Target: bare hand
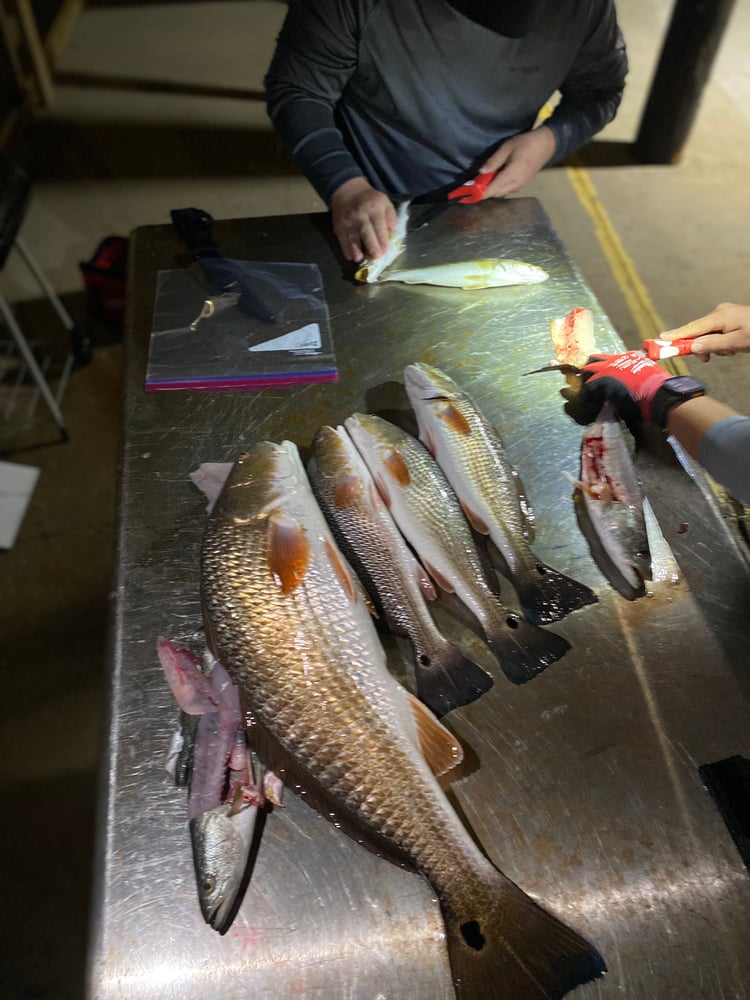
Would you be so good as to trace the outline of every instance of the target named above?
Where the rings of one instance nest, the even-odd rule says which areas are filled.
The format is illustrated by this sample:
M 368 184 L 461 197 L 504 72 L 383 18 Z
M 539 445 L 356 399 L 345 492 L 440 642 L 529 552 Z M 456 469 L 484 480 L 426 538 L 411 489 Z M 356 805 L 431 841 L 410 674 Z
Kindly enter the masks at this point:
M 659 334 L 660 339 L 670 340 L 696 338 L 692 345 L 692 354 L 699 356 L 703 362 L 709 361 L 711 353 L 721 356 L 731 356 L 738 352 L 750 352 L 750 306 L 727 303 L 720 303 L 710 314 L 690 322 L 681 327 Z
M 554 154 L 556 146 L 555 136 L 551 129 L 544 125 L 532 131 L 521 133 L 505 141 L 490 157 L 480 169 L 479 173 L 498 172 L 488 187 L 483 197 L 502 197 L 519 189 L 533 179 Z
M 357 263 L 366 255 L 376 259 L 387 250 L 390 233 L 395 229 L 397 220 L 396 211 L 389 197 L 371 186 L 364 178 L 354 178 L 341 185 L 334 193 L 331 200 L 332 225 L 345 259 Z

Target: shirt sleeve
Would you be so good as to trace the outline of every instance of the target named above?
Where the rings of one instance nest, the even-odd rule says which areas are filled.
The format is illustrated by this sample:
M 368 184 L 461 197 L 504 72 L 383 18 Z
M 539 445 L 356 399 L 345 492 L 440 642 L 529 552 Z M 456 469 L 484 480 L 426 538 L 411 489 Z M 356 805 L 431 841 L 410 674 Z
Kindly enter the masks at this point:
M 373 4 L 339 0 L 291 0 L 265 81 L 268 114 L 279 136 L 297 164 L 326 202 L 340 185 L 350 179 L 364 175 L 348 148 L 336 123 L 335 107 L 357 66 L 358 46 L 362 28 Z
M 724 487 L 738 500 L 746 504 L 750 504 L 750 416 L 732 415 L 716 423 L 703 436 L 700 447 L 700 463 L 711 476 Z
M 625 43 L 618 25 L 613 0 L 591 0 L 592 16 L 591 29 L 566 78 L 559 88 L 561 98 L 554 113 L 545 123 L 554 132 L 557 144 L 556 152 L 552 162 L 561 160 L 586 143 L 610 121 L 614 118 L 622 98 L 628 67 Z

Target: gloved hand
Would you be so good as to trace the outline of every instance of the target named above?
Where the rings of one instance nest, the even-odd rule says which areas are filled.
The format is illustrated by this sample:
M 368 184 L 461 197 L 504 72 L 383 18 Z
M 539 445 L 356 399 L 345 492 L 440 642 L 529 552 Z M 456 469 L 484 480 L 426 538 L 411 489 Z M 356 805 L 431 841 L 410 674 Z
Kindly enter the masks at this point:
M 665 382 L 673 377 L 655 362 L 651 360 L 641 351 L 631 351 L 621 354 L 592 355 L 581 371 L 585 380 L 579 394 L 563 389 L 563 395 L 569 400 L 565 410 L 579 423 L 586 424 L 594 421 L 605 402 L 610 402 L 633 433 L 637 434 L 643 421 L 651 421 L 654 397 Z

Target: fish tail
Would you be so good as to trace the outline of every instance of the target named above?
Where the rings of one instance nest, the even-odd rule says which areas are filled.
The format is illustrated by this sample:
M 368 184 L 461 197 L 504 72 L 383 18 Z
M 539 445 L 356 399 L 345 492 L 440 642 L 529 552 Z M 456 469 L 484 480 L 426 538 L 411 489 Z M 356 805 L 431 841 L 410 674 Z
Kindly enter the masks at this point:
M 534 566 L 517 584 L 518 599 L 525 617 L 535 625 L 557 622 L 571 612 L 597 602 L 598 598 L 590 588 L 575 580 L 538 561 Z
M 438 641 L 428 646 L 415 645 L 415 676 L 418 697 L 439 717 L 457 708 L 475 701 L 493 686 L 492 676 L 451 643 L 440 636 Z
M 506 611 L 503 615 L 493 616 L 491 623 L 485 625 L 485 635 L 489 646 L 509 680 L 520 685 L 532 679 L 562 657 L 570 649 L 570 645 L 565 638 L 555 633 L 540 628 L 510 611 Z
M 464 914 L 461 919 L 445 911 L 449 953 L 457 996 L 461 1000 L 556 1000 L 578 986 L 596 979 L 608 971 L 604 961 L 593 945 L 538 905 L 509 880 L 497 873 L 499 883 L 486 913 Z

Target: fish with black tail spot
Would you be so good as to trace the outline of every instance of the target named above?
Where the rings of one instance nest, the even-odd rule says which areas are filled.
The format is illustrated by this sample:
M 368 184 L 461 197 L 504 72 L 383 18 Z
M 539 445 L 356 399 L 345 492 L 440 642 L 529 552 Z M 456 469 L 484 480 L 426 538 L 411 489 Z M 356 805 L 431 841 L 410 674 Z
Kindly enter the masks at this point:
M 432 582 L 407 545 L 380 496 L 367 466 L 343 427 L 325 427 L 318 431 L 313 441 L 308 469 L 314 492 L 342 549 L 372 597 L 377 601 L 388 626 L 394 633 L 408 636 L 413 648 L 417 695 L 439 716 L 475 700 L 492 687 L 492 677 L 449 641 L 438 629 L 425 602 L 437 598 Z
M 513 1000 L 561 997 L 567 991 L 604 973 L 605 965 L 595 948 L 524 894 L 487 859 L 453 811 L 435 776 L 461 760 L 453 737 L 418 700 L 409 695 L 391 676 L 361 589 L 317 506 L 295 445 L 263 442 L 238 459 L 209 519 L 202 549 L 201 581 L 206 627 L 212 647 L 241 688 L 254 722 L 254 741 L 261 759 L 328 817 L 333 816 L 345 831 L 422 874 L 433 885 L 444 914 L 455 986 L 460 1000 L 480 997 Z
M 509 460 L 500 436 L 481 411 L 447 374 L 429 365 L 421 363 L 407 366 L 404 373 L 406 390 L 417 417 L 420 438 L 437 461 L 459 498 L 463 509 L 473 528 L 481 535 L 489 536 L 500 558 L 500 565 L 515 587 L 524 616 L 536 625 L 558 621 L 569 613 L 598 601 L 595 593 L 589 588 L 540 561 L 530 547 L 532 508 L 522 489 L 519 476 Z
M 489 584 L 469 525 L 456 495 L 438 464 L 423 445 L 401 428 L 374 415 L 356 414 L 344 421 L 346 428 L 366 462 L 395 521 L 431 576 L 446 593 L 454 593 L 480 623 L 487 642 L 507 677 L 515 684 L 524 684 L 566 654 L 570 647 L 565 638 L 537 627 L 504 605 Z

